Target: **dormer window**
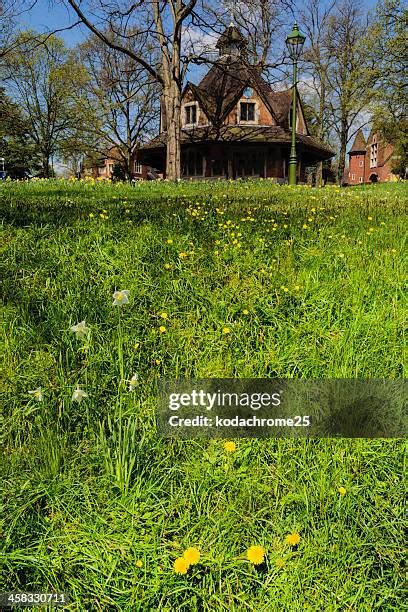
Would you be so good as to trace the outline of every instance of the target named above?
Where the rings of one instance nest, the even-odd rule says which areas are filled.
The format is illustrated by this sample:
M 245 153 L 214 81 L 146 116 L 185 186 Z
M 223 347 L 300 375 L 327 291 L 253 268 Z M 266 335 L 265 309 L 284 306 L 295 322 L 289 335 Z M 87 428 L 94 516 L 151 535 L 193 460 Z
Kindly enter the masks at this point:
M 185 125 L 193 125 L 197 124 L 197 105 L 195 104 L 185 105 Z
M 255 103 L 245 103 L 241 102 L 240 105 L 240 121 L 243 122 L 251 121 L 255 121 Z

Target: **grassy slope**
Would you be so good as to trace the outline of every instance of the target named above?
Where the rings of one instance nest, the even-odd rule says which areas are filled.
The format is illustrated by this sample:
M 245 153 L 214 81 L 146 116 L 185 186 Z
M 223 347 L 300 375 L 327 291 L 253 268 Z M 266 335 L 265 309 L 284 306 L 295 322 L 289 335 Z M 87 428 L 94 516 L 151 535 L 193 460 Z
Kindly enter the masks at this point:
M 74 609 L 163 610 L 370 610 L 400 610 L 402 605 L 402 484 L 403 444 L 396 440 L 238 440 L 237 452 L 227 457 L 221 441 L 183 442 L 157 440 L 154 430 L 155 384 L 158 377 L 403 377 L 403 255 L 407 194 L 405 185 L 381 185 L 344 190 L 278 187 L 267 182 L 163 185 L 152 183 L 133 187 L 39 182 L 0 186 L 5 218 L 4 247 L 5 388 L 7 393 L 4 512 L 1 521 L 5 555 L 0 577 L 6 591 L 14 588 L 67 590 L 76 602 Z M 200 547 L 203 562 L 181 578 L 172 572 L 172 562 L 185 547 Z M 250 544 L 262 544 L 267 550 L 267 565 L 256 571 L 243 557 Z M 132 301 L 120 310 L 112 307 L 111 293 L 116 289 L 130 289 Z M 126 379 L 138 371 L 140 382 L 134 394 L 118 389 L 122 367 Z M 84 319 L 92 332 L 88 342 L 77 340 L 68 327 Z M 70 397 L 77 383 L 90 394 L 81 404 L 72 404 Z M 284 543 L 285 534 L 298 530 L 303 539 L 294 550 Z M 37 404 L 26 392 L 42 385 L 45 402 Z M 338 496 L 339 485 L 347 488 L 345 497 Z

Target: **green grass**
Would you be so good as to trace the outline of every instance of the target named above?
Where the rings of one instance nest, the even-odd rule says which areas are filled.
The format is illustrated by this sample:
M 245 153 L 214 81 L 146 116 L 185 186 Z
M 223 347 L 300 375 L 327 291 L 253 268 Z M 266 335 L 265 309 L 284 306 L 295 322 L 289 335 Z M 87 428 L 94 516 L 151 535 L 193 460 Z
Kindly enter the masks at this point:
M 73 610 L 186 611 L 400 610 L 404 608 L 403 577 L 403 441 L 394 439 L 238 440 L 236 453 L 227 454 L 221 440 L 183 441 L 158 439 L 154 427 L 157 379 L 234 377 L 335 378 L 399 378 L 404 376 L 404 260 L 407 194 L 406 183 L 342 189 L 275 186 L 268 181 L 202 184 L 144 183 L 136 186 L 56 181 L 1 184 L 4 347 L 2 489 L 0 590 L 65 591 L 71 595 Z M 200 563 L 181 576 L 173 572 L 173 561 L 190 545 L 200 548 Z M 256 568 L 244 558 L 248 546 L 259 544 L 266 549 L 266 563 Z M 130 304 L 113 308 L 112 295 L 117 288 L 130 290 Z M 85 319 L 90 337 L 78 340 L 69 328 Z M 89 395 L 79 404 L 70 397 L 78 384 Z M 297 548 L 285 544 L 285 537 L 295 531 L 302 536 Z M 137 371 L 140 381 L 132 394 L 126 382 Z M 41 386 L 45 400 L 38 402 L 27 392 Z

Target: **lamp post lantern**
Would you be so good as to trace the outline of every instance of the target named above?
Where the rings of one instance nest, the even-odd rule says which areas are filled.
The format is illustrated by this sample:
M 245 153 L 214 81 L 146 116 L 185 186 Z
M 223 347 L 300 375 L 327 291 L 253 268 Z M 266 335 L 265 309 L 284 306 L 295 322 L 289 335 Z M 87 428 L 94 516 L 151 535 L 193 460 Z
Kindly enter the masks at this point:
M 293 91 L 292 114 L 292 135 L 291 148 L 289 162 L 289 185 L 296 185 L 297 164 L 296 145 L 296 114 L 297 98 L 296 94 L 297 72 L 297 61 L 301 54 L 306 37 L 300 33 L 297 23 L 295 23 L 292 32 L 286 37 L 286 45 L 291 59 L 293 63 Z

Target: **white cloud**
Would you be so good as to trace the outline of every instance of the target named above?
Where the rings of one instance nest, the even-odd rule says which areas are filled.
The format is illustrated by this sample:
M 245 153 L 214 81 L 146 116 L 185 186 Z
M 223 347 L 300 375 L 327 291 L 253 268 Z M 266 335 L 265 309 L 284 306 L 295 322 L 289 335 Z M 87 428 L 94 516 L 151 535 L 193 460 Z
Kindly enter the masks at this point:
M 190 27 L 184 29 L 182 36 L 182 46 L 186 54 L 190 54 L 199 55 L 216 51 L 216 43 L 220 35 L 213 33 L 206 33 L 196 28 Z

